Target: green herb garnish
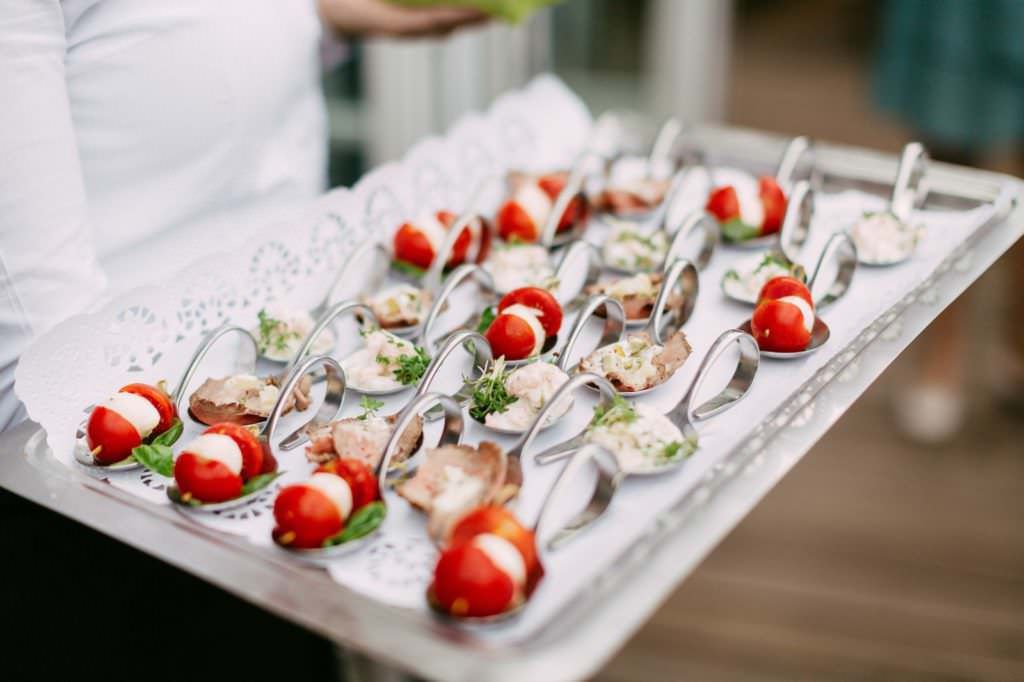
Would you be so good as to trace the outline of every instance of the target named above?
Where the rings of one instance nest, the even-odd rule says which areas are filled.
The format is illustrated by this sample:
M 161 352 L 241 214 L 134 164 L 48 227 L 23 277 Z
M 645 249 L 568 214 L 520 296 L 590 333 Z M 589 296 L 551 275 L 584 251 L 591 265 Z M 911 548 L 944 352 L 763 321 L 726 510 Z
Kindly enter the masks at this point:
M 242 487 L 241 494 L 242 496 L 250 494 L 267 487 L 275 480 L 285 472 L 279 471 L 277 472 L 265 473 L 253 477 L 246 481 Z
M 367 395 L 364 395 L 361 399 L 359 404 L 363 411 L 363 413 L 356 418 L 360 420 L 365 420 L 376 415 L 377 410 L 384 406 L 384 402 Z
M 323 547 L 329 547 L 341 544 L 369 535 L 383 522 L 386 516 L 386 508 L 383 502 L 377 501 L 366 505 L 352 514 L 343 530 L 337 534 L 324 540 Z
M 396 359 L 397 365 L 394 371 L 394 375 L 395 379 L 404 385 L 412 385 L 417 383 L 423 375 L 430 363 L 430 359 L 423 347 L 415 346 L 413 355 L 401 355 Z
M 500 358 L 486 368 L 481 377 L 472 383 L 471 403 L 469 410 L 470 416 L 477 421 L 483 423 L 489 414 L 503 412 L 518 399 L 506 390 L 506 384 L 511 372 L 506 370 L 504 358 Z
M 603 402 L 594 407 L 594 415 L 589 427 L 591 429 L 602 427 L 606 428 L 618 423 L 633 423 L 638 417 L 635 408 L 624 398 L 620 395 L 616 395 L 612 400 L 610 406 Z
M 393 260 L 392 265 L 393 269 L 407 276 L 417 279 L 421 278 L 425 275 L 426 270 L 410 263 L 399 260 Z
M 272 348 L 278 351 L 286 351 L 290 340 L 302 338 L 299 333 L 289 329 L 285 322 L 272 318 L 266 313 L 265 309 L 260 309 L 258 313 L 259 327 L 258 331 L 259 335 L 258 343 L 260 352 L 265 353 L 268 349 Z
M 722 235 L 729 241 L 736 242 L 745 241 L 759 236 L 761 232 L 759 228 L 748 225 L 738 218 L 733 218 L 722 225 Z
M 485 309 L 481 315 L 479 324 L 477 326 L 476 331 L 481 334 L 485 334 L 497 316 L 494 306 L 490 306 Z
M 158 444 L 143 444 L 135 447 L 132 451 L 133 458 L 148 469 L 162 476 L 169 478 L 173 476 L 174 461 L 173 452 L 169 446 Z

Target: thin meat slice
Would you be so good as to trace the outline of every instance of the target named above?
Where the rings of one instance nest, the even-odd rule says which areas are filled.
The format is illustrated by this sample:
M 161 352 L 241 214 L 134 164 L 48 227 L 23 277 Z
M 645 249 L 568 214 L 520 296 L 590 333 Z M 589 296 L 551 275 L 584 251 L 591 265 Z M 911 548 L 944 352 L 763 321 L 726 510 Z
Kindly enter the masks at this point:
M 634 181 L 627 186 L 605 188 L 597 197 L 595 203 L 599 210 L 622 216 L 650 212 L 663 201 L 670 186 L 670 180 L 652 179 Z
M 207 425 L 226 422 L 242 425 L 250 425 L 267 419 L 279 395 L 281 378 L 276 375 L 262 378 L 249 375 L 234 375 L 227 377 L 207 379 L 189 398 L 189 412 L 196 420 Z M 310 406 L 311 379 L 307 376 L 301 380 L 284 404 L 284 414 L 294 410 L 303 411 Z
M 676 331 L 664 344 L 661 351 L 654 356 L 653 361 L 658 373 L 658 380 L 656 385 L 668 380 L 685 362 L 692 352 L 692 348 L 682 331 Z
M 334 421 L 310 435 L 310 443 L 307 447 L 307 459 L 317 463 L 324 463 L 340 457 L 349 457 L 359 459 L 364 462 L 372 469 L 376 469 L 388 441 L 394 431 L 397 415 L 383 417 L 376 415 L 367 415 L 363 417 L 350 417 Z M 399 439 L 398 448 L 392 460 L 392 465 L 407 460 L 421 447 L 423 435 L 423 418 L 417 415 Z

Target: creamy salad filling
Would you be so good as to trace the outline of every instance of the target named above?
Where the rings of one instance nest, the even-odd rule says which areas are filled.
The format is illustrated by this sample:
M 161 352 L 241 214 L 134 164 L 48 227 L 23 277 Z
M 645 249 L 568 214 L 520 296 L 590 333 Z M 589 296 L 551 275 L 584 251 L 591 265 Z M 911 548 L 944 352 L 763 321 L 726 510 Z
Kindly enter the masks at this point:
M 284 362 L 292 360 L 315 325 L 315 321 L 306 310 L 289 307 L 280 303 L 274 303 L 259 311 L 258 316 L 259 323 L 256 333 L 260 353 L 269 359 Z M 321 354 L 330 352 L 335 347 L 335 337 L 330 329 L 324 329 L 322 333 L 318 336 L 311 349 L 311 354 Z
M 425 372 L 429 359 L 423 349 L 389 332 L 382 330 L 375 330 L 365 335 L 366 347 L 354 353 L 342 363 L 350 386 L 356 390 L 385 391 L 395 390 L 416 384 Z
M 789 265 L 776 254 L 770 252 L 742 259 L 733 268 L 727 271 L 723 277 L 722 284 L 723 291 L 730 297 L 744 302 L 755 303 L 765 283 L 776 277 L 790 275 L 792 270 Z
M 499 358 L 475 385 L 470 410 L 472 416 L 490 427 L 503 430 L 524 431 L 531 425 L 539 412 L 551 399 L 557 391 L 569 378 L 567 374 L 556 366 L 546 362 L 535 362 L 512 371 L 507 371 L 504 361 Z M 571 399 L 565 397 L 547 417 L 546 426 L 565 414 L 572 405 Z
M 604 291 L 611 297 L 622 300 L 628 297 L 656 298 L 660 288 L 660 283 L 656 283 L 649 273 L 641 273 L 615 280 L 604 285 Z
M 493 249 L 484 266 L 493 279 L 495 287 L 499 292 L 506 292 L 526 286 L 536 286 L 550 289 L 558 285 L 554 280 L 555 272 L 546 249 L 539 245 L 512 245 Z
M 608 265 L 625 270 L 653 270 L 661 264 L 667 253 L 669 246 L 668 237 L 664 231 L 659 230 L 649 234 L 643 234 L 636 230 L 632 224 L 619 224 L 611 231 L 603 248 L 604 260 Z
M 610 406 L 598 405 L 585 437 L 588 442 L 600 444 L 614 453 L 621 469 L 628 472 L 640 472 L 656 470 L 679 459 L 689 456 L 696 448 L 696 443 L 688 440 L 669 418 L 644 405 L 632 405 L 619 396 Z
M 918 239 L 918 231 L 902 222 L 891 212 L 867 213 L 850 231 L 850 235 L 856 246 L 859 260 L 870 263 L 890 263 L 904 259 L 915 249 Z
M 412 326 L 417 324 L 421 321 L 428 311 L 431 300 L 430 294 L 421 289 L 409 284 L 401 284 L 387 289 L 364 300 L 374 313 L 381 324 L 386 327 L 393 326 Z
M 650 385 L 658 376 L 658 371 L 653 358 L 661 352 L 662 346 L 650 342 L 645 336 L 635 335 L 616 343 L 600 348 L 587 358 L 588 370 L 599 369 L 603 375 L 616 374 L 623 378 L 623 383 L 634 386 Z

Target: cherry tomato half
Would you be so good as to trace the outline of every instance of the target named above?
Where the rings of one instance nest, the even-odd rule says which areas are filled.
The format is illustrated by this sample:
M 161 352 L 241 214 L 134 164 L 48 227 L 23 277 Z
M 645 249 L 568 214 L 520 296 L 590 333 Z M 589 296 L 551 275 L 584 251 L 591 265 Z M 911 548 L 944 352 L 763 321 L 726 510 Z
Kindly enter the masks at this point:
M 563 312 L 557 300 L 548 290 L 537 287 L 524 287 L 514 290 L 505 295 L 499 303 L 498 310 L 502 312 L 512 305 L 521 304 L 539 311 L 539 320 L 547 336 L 555 336 L 560 329 L 563 319 Z
M 484 551 L 469 542 L 442 551 L 435 569 L 431 597 L 440 608 L 453 615 L 459 616 L 484 617 L 500 614 L 511 606 L 515 595 L 515 586 L 511 577 L 497 567 Z
M 529 591 L 543 573 L 537 551 L 533 532 L 523 527 L 514 514 L 504 507 L 493 505 L 475 508 L 457 521 L 450 534 L 448 544 L 452 546 L 469 542 L 478 535 L 489 533 L 503 538 L 515 546 L 522 556 L 527 570 L 527 585 Z
M 496 218 L 498 233 L 501 238 L 506 241 L 512 241 L 516 240 L 531 243 L 536 241 L 539 237 L 540 226 L 536 225 L 531 217 L 519 203 L 513 200 L 504 202 L 498 213 Z
M 448 260 L 445 266 L 453 267 L 461 264 L 465 262 L 468 251 L 472 241 L 472 235 L 471 226 L 466 226 L 462 231 L 456 240 Z M 442 210 L 436 213 L 436 217 L 441 224 L 448 230 L 452 227 L 459 217 L 451 212 Z M 473 220 L 479 222 L 479 218 Z
M 725 186 L 714 189 L 710 195 L 705 208 L 708 212 L 715 216 L 717 220 L 724 223 L 740 216 L 740 208 L 738 196 L 734 187 L 730 186 Z
M 153 431 L 153 435 L 157 435 L 167 430 L 177 415 L 174 403 L 170 397 L 163 390 L 147 384 L 133 383 L 120 388 L 120 392 L 132 393 L 144 398 L 153 405 L 160 417 L 160 421 Z
M 243 481 L 241 476 L 233 472 L 220 461 L 210 459 L 185 451 L 178 456 L 174 465 L 174 478 L 182 495 L 189 495 L 202 502 L 211 503 L 224 502 L 238 497 L 241 493 Z
M 320 548 L 326 539 L 342 531 L 344 527 L 344 521 L 341 517 L 335 504 L 321 491 L 311 486 L 300 483 L 284 487 L 278 494 L 273 509 L 276 525 L 273 534 L 274 539 L 282 544 L 299 548 Z
M 243 460 L 241 474 L 243 481 L 247 481 L 251 478 L 258 475 L 276 470 L 276 461 L 270 459 L 274 464 L 273 468 L 267 468 L 268 464 L 264 449 L 256 436 L 245 427 L 232 423 L 218 423 L 207 428 L 203 434 L 220 434 L 230 437 L 240 449 Z
M 130 456 L 134 448 L 142 443 L 140 435 L 134 425 L 118 413 L 101 405 L 94 408 L 89 418 L 86 430 L 88 447 L 93 453 L 93 458 L 98 464 L 107 465 L 119 462 Z
M 798 352 L 806 349 L 811 339 L 811 333 L 805 325 L 804 312 L 795 304 L 782 300 L 766 300 L 757 305 L 751 320 L 752 333 L 762 350 L 778 352 Z
M 532 353 L 536 344 L 534 331 L 527 322 L 517 315 L 509 314 L 499 314 L 494 320 L 484 335 L 490 343 L 494 357 L 504 356 L 507 360 L 517 360 L 529 357 Z
M 317 468 L 315 472 L 323 472 L 335 474 L 344 479 L 352 492 L 353 502 L 352 513 L 380 498 L 377 480 L 369 465 L 362 460 L 350 457 L 342 457 L 326 463 Z
M 393 237 L 393 247 L 396 260 L 411 264 L 422 269 L 429 268 L 434 257 L 434 249 L 426 235 L 411 223 L 403 223 Z
M 787 205 L 787 200 L 784 193 L 773 177 L 764 176 L 759 179 L 759 196 L 763 206 L 763 221 L 760 234 L 765 235 L 777 232 L 781 227 L 785 216 Z
M 789 276 L 778 276 L 767 281 L 760 291 L 758 298 L 758 303 L 767 300 L 776 300 L 788 296 L 796 296 L 803 299 L 810 305 L 813 311 L 814 304 L 810 291 L 803 281 L 797 278 Z
M 568 204 L 560 219 L 556 232 L 562 232 L 569 229 L 574 225 L 587 218 L 588 206 L 582 194 L 577 194 Z M 568 173 L 560 172 L 541 176 L 537 181 L 538 185 L 550 198 L 554 202 L 564 189 L 568 179 Z

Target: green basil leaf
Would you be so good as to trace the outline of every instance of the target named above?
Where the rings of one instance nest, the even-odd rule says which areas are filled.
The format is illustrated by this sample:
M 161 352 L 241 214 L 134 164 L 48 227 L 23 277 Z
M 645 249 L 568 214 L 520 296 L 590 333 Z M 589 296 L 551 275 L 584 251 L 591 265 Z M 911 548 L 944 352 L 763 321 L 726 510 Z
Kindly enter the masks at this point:
M 487 307 L 481 315 L 480 321 L 476 329 L 477 332 L 484 335 L 493 322 L 497 315 L 494 307 Z
M 144 445 L 137 446 L 132 450 L 132 454 L 136 461 L 152 471 L 162 476 L 170 478 L 173 477 L 174 460 L 173 456 L 173 452 L 168 445 L 158 444 Z
M 417 279 L 422 278 L 427 271 L 417 266 L 397 259 L 392 261 L 392 267 L 397 271 L 413 278 Z
M 736 242 L 748 240 L 756 237 L 760 235 L 760 229 L 749 225 L 745 223 L 739 218 L 735 218 L 726 222 L 722 227 L 722 235 L 729 241 Z
M 247 495 L 262 489 L 270 485 L 275 480 L 285 472 L 282 471 L 261 474 L 251 478 L 245 482 L 242 488 L 241 495 Z
M 183 431 L 183 425 L 180 419 L 176 417 L 166 431 L 153 438 L 151 444 L 154 445 L 160 445 L 169 447 L 175 443 L 181 435 Z
M 386 516 L 386 508 L 383 502 L 378 501 L 369 504 L 356 511 L 349 519 L 344 529 L 336 535 L 326 539 L 323 543 L 323 547 L 329 547 L 345 543 L 368 535 L 381 525 Z

